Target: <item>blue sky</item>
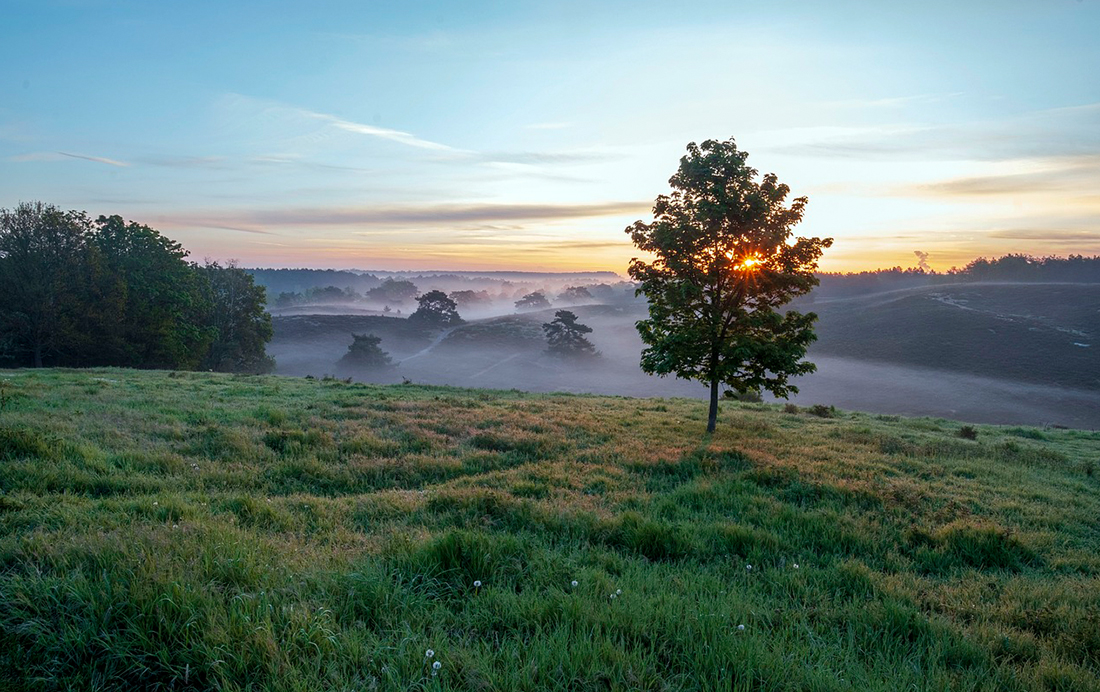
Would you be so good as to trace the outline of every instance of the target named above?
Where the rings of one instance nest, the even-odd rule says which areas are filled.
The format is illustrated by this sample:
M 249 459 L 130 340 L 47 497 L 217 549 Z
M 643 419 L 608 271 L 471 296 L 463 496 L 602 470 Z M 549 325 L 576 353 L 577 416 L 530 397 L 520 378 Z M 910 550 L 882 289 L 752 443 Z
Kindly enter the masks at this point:
M 7 0 L 0 30 L 0 207 L 31 199 L 146 222 L 179 241 L 197 257 L 238 258 L 244 265 L 410 268 L 624 269 L 634 251 L 622 229 L 645 217 L 690 141 L 734 136 L 761 172 L 773 172 L 811 202 L 799 234 L 835 237 L 822 268 L 840 270 L 916 264 L 915 250 L 928 252 L 931 265 L 942 270 L 982 254 L 1100 254 L 1100 2 L 1095 0 L 941 3 L 846 2 L 552 3 L 271 3 L 40 1 Z

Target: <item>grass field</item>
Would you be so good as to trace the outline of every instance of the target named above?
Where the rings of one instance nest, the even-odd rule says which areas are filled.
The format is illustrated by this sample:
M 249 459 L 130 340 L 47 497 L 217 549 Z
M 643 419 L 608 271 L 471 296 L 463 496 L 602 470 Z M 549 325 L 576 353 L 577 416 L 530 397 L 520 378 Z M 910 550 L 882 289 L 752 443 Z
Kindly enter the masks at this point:
M 961 438 L 959 423 L 935 419 L 901 419 L 841 412 L 825 418 L 765 405 L 724 403 L 716 435 L 705 438 L 705 402 L 492 392 L 417 386 L 372 386 L 325 380 L 116 370 L 0 372 L 0 688 L 37 690 L 1097 690 L 1100 679 L 1100 432 L 975 426 L 976 440 Z

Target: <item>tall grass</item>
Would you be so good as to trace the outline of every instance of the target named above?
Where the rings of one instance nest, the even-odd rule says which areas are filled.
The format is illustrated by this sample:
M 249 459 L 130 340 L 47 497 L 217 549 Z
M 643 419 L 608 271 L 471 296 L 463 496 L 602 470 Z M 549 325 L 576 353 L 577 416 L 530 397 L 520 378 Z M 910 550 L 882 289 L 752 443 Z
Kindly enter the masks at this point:
M 976 439 L 959 439 L 957 422 L 932 419 L 896 419 L 833 411 L 829 418 L 757 404 L 724 403 L 717 434 L 705 439 L 703 403 L 465 390 L 191 373 L 53 370 L 0 372 L 9 399 L 0 414 L 0 689 L 315 690 L 1096 690 L 1100 686 L 1100 482 L 1092 471 L 1100 457 L 1100 432 L 978 426 Z

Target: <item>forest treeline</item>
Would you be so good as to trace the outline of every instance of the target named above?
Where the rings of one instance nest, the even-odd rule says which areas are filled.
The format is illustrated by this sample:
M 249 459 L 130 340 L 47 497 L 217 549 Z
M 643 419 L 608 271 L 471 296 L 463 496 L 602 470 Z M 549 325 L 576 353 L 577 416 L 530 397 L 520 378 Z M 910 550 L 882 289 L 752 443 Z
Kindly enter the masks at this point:
M 1100 283 L 1100 256 L 1071 255 L 1064 257 L 1037 257 L 1025 254 L 1007 254 L 996 259 L 977 258 L 961 268 L 952 268 L 944 273 L 918 268 L 893 268 L 851 273 L 818 273 L 819 285 L 813 292 L 818 295 L 841 296 L 862 294 L 947 283 L 972 282 L 1095 283 Z
M 37 202 L 20 204 L 14 210 L 0 209 L 0 366 L 101 366 L 253 372 L 269 372 L 275 364 L 264 352 L 272 333 L 271 316 L 265 311 L 265 290 L 255 284 L 251 275 L 233 264 L 187 262 L 188 251 L 150 227 L 115 216 L 101 216 L 94 220 L 81 211 L 68 211 Z

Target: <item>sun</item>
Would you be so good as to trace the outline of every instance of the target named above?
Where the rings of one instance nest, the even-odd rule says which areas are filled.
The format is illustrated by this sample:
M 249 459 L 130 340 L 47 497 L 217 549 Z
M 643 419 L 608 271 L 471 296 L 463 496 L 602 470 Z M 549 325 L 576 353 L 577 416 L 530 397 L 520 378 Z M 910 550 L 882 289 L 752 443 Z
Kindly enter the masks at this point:
M 764 261 L 758 257 L 753 256 L 749 256 L 742 259 L 740 264 L 735 267 L 738 269 L 748 271 L 752 271 L 758 268 Z

